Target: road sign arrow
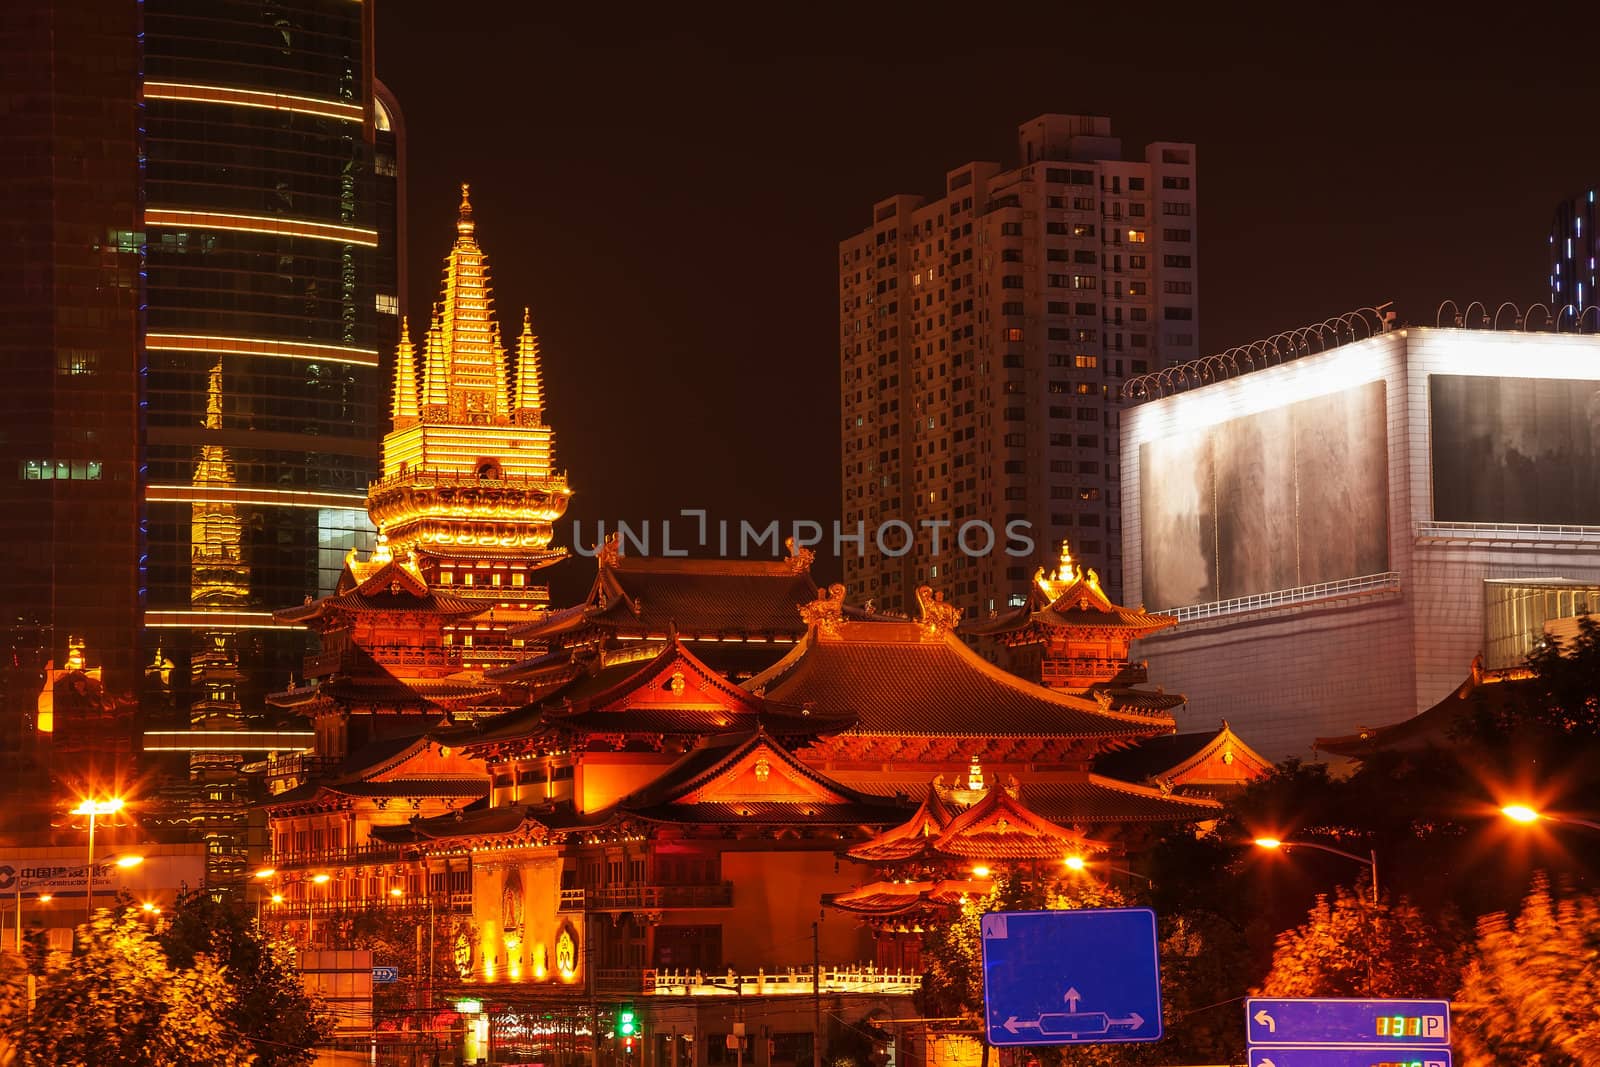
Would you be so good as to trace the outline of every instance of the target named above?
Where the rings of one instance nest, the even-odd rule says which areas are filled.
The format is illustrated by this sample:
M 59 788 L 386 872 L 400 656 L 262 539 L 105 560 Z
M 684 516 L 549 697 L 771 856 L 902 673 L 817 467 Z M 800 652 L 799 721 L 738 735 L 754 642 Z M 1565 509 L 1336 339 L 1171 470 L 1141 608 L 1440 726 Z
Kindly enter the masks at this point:
M 1275 1020 L 1265 1009 L 1261 1009 L 1255 1014 L 1254 1019 L 1258 1024 L 1266 1027 L 1269 1033 L 1275 1033 Z
M 1143 1026 L 1145 1021 L 1144 1017 L 1135 1011 L 1130 1013 L 1128 1017 L 1120 1019 L 1108 1019 L 1108 1026 L 1125 1026 L 1131 1029 L 1138 1029 Z
M 1258 1063 L 1258 1067 L 1276 1067 L 1276 1064 L 1270 1059 L 1263 1057 Z
M 1040 1020 L 1036 1019 L 1019 1021 L 1015 1015 L 1011 1015 L 1002 1026 L 1009 1032 L 1015 1035 L 1020 1029 L 1027 1028 L 1038 1029 L 1040 1026 Z
M 1064 999 L 1068 1006 L 1070 1012 L 1076 1012 L 1082 995 L 1073 987 L 1069 987 L 1065 994 Z

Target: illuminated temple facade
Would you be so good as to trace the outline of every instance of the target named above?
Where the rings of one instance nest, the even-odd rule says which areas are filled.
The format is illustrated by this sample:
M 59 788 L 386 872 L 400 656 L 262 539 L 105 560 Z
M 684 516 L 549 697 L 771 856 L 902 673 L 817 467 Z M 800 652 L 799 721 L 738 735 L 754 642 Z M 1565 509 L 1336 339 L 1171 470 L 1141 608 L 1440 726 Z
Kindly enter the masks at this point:
M 313 724 L 316 753 L 268 761 L 267 923 L 305 947 L 370 949 L 400 976 L 377 994 L 379 1039 L 453 1042 L 470 1061 L 578 1063 L 597 1053 L 673 1067 L 723 1062 L 742 1028 L 751 1067 L 811 1064 L 814 1040 L 835 1051 L 873 1020 L 910 1019 L 922 971 L 912 913 L 936 917 L 941 893 L 986 894 L 995 874 L 1084 851 L 1128 862 L 1165 828 L 1206 825 L 1221 812 L 1210 777 L 1192 789 L 1142 769 L 1139 783 L 1103 774 L 1096 761 L 1170 739 L 1173 701 L 1139 699 L 1126 671 L 1127 643 L 1095 646 L 1122 665 L 1085 685 L 1043 685 L 989 662 L 967 646 L 956 609 L 922 588 L 911 616 L 848 605 L 843 586 L 818 587 L 803 549 L 771 562 L 636 558 L 604 545 L 586 598 L 554 608 L 528 577 L 562 556 L 549 542 L 569 489 L 554 469 L 530 327 L 511 358 L 498 339 L 470 208 L 464 200 L 442 300 L 419 349 L 402 342 L 384 474 L 369 496 L 381 543 L 369 558 L 349 557 L 334 594 L 277 613 L 319 635 L 301 681 L 272 699 Z M 1076 571 L 1035 614 L 1051 609 L 1074 657 L 1106 619 L 1072 614 Z M 912 863 L 929 884 L 886 895 L 871 888 L 894 863 Z M 897 1055 L 917 1064 L 950 1060 L 913 1030 L 901 1030 Z M 615 1023 L 630 1009 L 641 1027 L 628 1045 Z M 1241 759 L 1226 764 L 1242 782 L 1259 768 Z M 1210 754 L 1236 742 L 1220 735 L 1195 749 Z M 1135 630 L 1141 613 L 1104 605 Z

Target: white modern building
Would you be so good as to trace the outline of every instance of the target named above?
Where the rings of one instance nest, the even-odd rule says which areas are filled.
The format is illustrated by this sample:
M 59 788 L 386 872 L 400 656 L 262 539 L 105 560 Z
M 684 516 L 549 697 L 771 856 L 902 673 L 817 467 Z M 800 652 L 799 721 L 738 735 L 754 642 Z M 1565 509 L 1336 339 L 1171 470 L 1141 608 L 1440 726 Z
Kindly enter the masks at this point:
M 1588 603 L 1600 581 L 1600 337 L 1516 329 L 1393 328 L 1369 313 L 1130 382 L 1130 392 L 1150 399 L 1123 412 L 1122 496 L 1126 601 L 1176 615 L 1182 623 L 1136 645 L 1154 678 L 1189 697 L 1186 712 L 1198 726 L 1223 719 L 1271 758 L 1311 755 L 1313 741 L 1401 720 L 1431 706 L 1462 683 L 1481 654 L 1491 667 L 1514 663 L 1542 633 L 1545 621 Z

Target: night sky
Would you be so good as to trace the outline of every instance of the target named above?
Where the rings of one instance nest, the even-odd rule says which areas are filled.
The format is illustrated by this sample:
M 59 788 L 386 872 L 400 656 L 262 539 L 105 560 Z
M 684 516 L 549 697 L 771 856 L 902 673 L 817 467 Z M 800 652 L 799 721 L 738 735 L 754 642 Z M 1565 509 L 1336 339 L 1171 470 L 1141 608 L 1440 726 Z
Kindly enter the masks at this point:
M 1451 14 L 1413 23 L 1355 16 L 1311 22 L 1326 6 L 1290 15 L 1305 22 L 1172 21 L 1156 5 L 1118 6 L 1104 22 L 1083 21 L 1091 5 L 905 6 L 893 14 L 833 6 L 600 6 L 556 13 L 549 4 L 380 0 L 377 73 L 399 97 L 407 126 L 411 276 L 404 310 L 425 319 L 451 238 L 458 182 L 469 181 L 506 331 L 529 303 L 542 344 L 550 420 L 577 495 L 570 511 L 592 539 L 595 520 L 673 517 L 680 507 L 707 507 L 715 518 L 832 520 L 838 513 L 836 242 L 868 224 L 872 202 L 891 193 L 938 193 L 945 171 L 976 157 L 1014 165 L 1016 125 L 1045 111 L 1109 114 L 1130 156 L 1153 138 L 1197 143 L 1202 346 L 1210 352 L 1356 307 L 1393 299 L 1403 321 L 1431 324 L 1441 299 L 1530 302 L 1545 299 L 1546 237 L 1556 201 L 1600 180 L 1600 146 L 1587 110 L 1596 86 L 1554 24 L 1518 31 Z

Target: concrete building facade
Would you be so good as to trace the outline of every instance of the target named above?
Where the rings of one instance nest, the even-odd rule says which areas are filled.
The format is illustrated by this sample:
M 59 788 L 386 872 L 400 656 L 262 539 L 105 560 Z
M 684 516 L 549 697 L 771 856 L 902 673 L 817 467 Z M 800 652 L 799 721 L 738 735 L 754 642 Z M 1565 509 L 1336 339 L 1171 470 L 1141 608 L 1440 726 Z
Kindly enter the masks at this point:
M 1309 755 L 1312 740 L 1402 720 L 1433 705 L 1460 685 L 1480 653 L 1527 643 L 1530 635 L 1501 632 L 1521 617 L 1542 628 L 1543 614 L 1496 609 L 1508 598 L 1564 578 L 1581 587 L 1600 581 L 1600 503 L 1596 499 L 1596 412 L 1600 412 L 1600 345 L 1588 335 L 1407 327 L 1151 400 L 1124 413 L 1122 464 L 1126 598 L 1179 617 L 1179 625 L 1137 642 L 1153 676 L 1188 697 L 1187 713 L 1208 724 L 1223 716 L 1269 758 Z
M 875 203 L 870 225 L 840 243 L 839 300 L 844 527 L 867 532 L 861 552 L 845 546 L 845 576 L 852 593 L 888 610 L 908 610 L 917 585 L 928 584 L 973 618 L 1003 609 L 1009 596 L 1022 597 L 1037 566 L 1054 560 L 1057 543 L 1069 535 L 1079 557 L 1106 577 L 1108 590 L 1117 596 L 1121 563 L 1117 445 L 1123 379 L 1197 356 L 1198 309 L 1195 150 L 1189 143 L 1153 142 L 1139 159 L 1126 159 L 1106 117 L 1044 114 L 1019 127 L 1019 167 L 972 161 L 947 172 L 940 196 L 896 195 Z M 982 521 L 996 533 L 991 551 L 976 526 L 957 542 L 963 526 Z M 1007 526 L 1028 532 L 1025 540 L 1005 537 Z

